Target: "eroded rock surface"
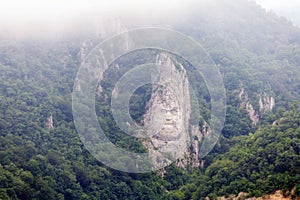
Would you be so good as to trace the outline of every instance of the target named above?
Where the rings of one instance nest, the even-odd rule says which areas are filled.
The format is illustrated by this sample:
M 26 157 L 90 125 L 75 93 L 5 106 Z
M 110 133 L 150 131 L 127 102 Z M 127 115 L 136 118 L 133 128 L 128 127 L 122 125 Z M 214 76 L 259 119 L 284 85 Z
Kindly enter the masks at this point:
M 49 131 L 54 130 L 54 126 L 52 112 L 49 117 L 48 117 L 46 121 L 45 128 Z
M 198 167 L 200 166 L 200 162 L 198 159 L 198 140 L 202 137 L 198 127 L 190 127 L 189 123 L 191 111 L 189 86 L 187 74 L 183 66 L 179 63 L 173 60 L 168 54 L 162 53 L 157 56 L 156 64 L 159 64 L 156 71 L 152 78 L 158 81 L 153 86 L 151 98 L 147 106 L 147 110 L 143 118 L 144 127 L 151 133 L 151 137 L 143 142 L 156 165 L 161 165 L 166 162 L 169 163 L 181 158 L 178 162 L 179 166 L 185 167 L 191 159 L 191 157 L 195 158 L 193 166 Z M 168 155 L 164 161 L 156 161 L 157 154 L 161 154 Z M 188 151 L 192 142 L 192 152 Z M 196 134 L 198 137 L 191 137 Z
M 261 115 L 262 115 L 269 112 L 273 110 L 275 106 L 275 98 L 265 93 L 262 93 L 258 95 L 259 100 L 258 101 L 259 108 L 256 111 L 253 105 L 250 101 L 247 93 L 244 88 L 241 88 L 240 92 L 239 93 L 239 98 L 241 102 L 240 106 L 246 109 L 253 124 L 255 125 L 259 122 Z

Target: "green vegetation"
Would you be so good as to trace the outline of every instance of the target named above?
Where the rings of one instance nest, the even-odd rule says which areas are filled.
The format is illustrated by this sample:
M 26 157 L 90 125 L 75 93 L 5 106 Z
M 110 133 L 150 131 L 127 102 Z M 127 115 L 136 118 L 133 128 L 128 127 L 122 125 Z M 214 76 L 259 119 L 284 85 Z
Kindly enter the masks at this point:
M 296 187 L 296 193 L 299 197 L 300 163 L 300 110 L 299 106 L 294 105 L 292 111 L 287 111 L 279 121 L 277 125 L 270 125 L 257 131 L 253 134 L 246 136 L 242 136 L 234 137 L 231 142 L 233 143 L 228 152 L 216 156 L 211 163 L 199 177 L 193 181 L 193 187 L 184 186 L 178 190 L 172 192 L 169 196 L 173 198 L 174 194 L 178 195 L 185 190 L 185 195 L 181 194 L 185 198 L 178 199 L 201 199 L 207 196 L 214 198 L 218 196 L 229 196 L 232 194 L 237 194 L 242 191 L 248 192 L 250 196 L 261 196 L 265 194 L 270 194 L 280 189 L 287 192 Z
M 226 122 L 219 142 L 211 153 L 204 160 L 204 168 L 186 170 L 179 168 L 174 164 L 166 168 L 163 177 L 161 171 L 145 174 L 130 174 L 113 170 L 98 162 L 84 147 L 77 134 L 73 123 L 71 94 L 75 77 L 81 61 L 80 55 L 81 43 L 77 38 L 63 39 L 58 41 L 28 40 L 12 42 L 1 41 L 0 49 L 0 199 L 47 199 L 52 200 L 99 199 L 203 199 L 208 196 L 213 199 L 219 196 L 228 196 L 242 192 L 248 192 L 250 196 L 259 196 L 279 190 L 290 190 L 296 187 L 296 195 L 300 196 L 300 110 L 299 106 L 300 88 L 300 31 L 285 20 L 277 17 L 259 8 L 252 2 L 238 0 L 233 4 L 226 0 L 222 4 L 225 11 L 218 16 L 203 11 L 206 18 L 201 21 L 203 16 L 192 9 L 185 28 L 178 25 L 173 27 L 197 39 L 210 54 L 223 76 L 227 94 L 227 109 Z M 135 66 L 155 60 L 158 51 L 143 51 L 132 53 L 121 58 L 111 65 L 119 64 L 106 72 L 104 79 L 100 84 L 103 90 L 96 98 L 96 108 L 99 121 L 107 136 L 118 146 L 136 152 L 143 152 L 147 151 L 138 139 L 132 138 L 122 132 L 114 122 L 110 112 L 110 102 L 111 92 L 116 82 L 126 71 Z M 194 75 L 193 68 L 181 58 L 178 58 L 190 72 L 189 78 L 198 96 L 200 111 L 200 123 L 209 118 L 210 98 L 205 84 L 199 76 Z M 141 117 L 145 111 L 145 106 L 151 95 L 151 84 L 137 89 L 130 101 L 130 114 L 137 122 L 141 122 Z M 249 100 L 259 116 L 259 123 L 253 124 L 239 97 L 242 88 L 247 92 Z M 259 95 L 265 93 L 275 98 L 277 104 L 273 110 L 265 113 L 259 111 Z M 48 130 L 45 126 L 49 114 L 53 114 L 54 130 Z M 90 41 L 94 46 L 102 39 L 90 37 Z

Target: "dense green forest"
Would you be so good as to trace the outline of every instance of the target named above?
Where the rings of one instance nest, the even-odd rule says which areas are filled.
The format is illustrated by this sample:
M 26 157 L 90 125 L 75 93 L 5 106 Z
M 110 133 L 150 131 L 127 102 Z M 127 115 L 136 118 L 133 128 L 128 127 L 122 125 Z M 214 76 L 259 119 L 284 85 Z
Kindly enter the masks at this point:
M 10 40 L 1 35 L 0 51 L 0 199 L 51 199 L 55 200 L 90 199 L 201 199 L 207 197 L 214 199 L 221 196 L 236 195 L 240 192 L 247 192 L 251 196 L 262 196 L 279 190 L 288 191 L 295 190 L 293 197 L 300 196 L 300 34 L 300 30 L 284 19 L 267 12 L 251 1 L 243 0 L 230 1 L 225 0 L 217 7 L 213 2 L 206 8 L 191 8 L 188 15 L 175 23 L 169 22 L 171 27 L 188 35 L 200 42 L 210 55 L 220 70 L 225 85 L 227 98 L 227 109 L 226 120 L 222 134 L 213 151 L 202 160 L 204 166 L 197 168 L 181 168 L 174 164 L 161 171 L 142 174 L 134 174 L 116 171 L 107 167 L 93 157 L 83 145 L 76 131 L 73 120 L 71 95 L 76 74 L 80 66 L 83 45 L 87 40 L 90 45 L 85 47 L 87 52 L 104 39 L 91 35 L 87 39 L 86 35 L 57 39 L 34 39 Z M 135 65 L 146 63 L 157 55 L 156 51 L 133 53 L 116 61 L 113 65 L 119 64 L 106 73 L 101 85 L 104 90 L 97 100 L 96 108 L 100 123 L 106 134 L 117 146 L 139 152 L 147 151 L 139 140 L 131 138 L 118 129 L 112 118 L 109 106 L 110 94 L 114 84 L 124 72 Z M 145 106 L 151 95 L 151 85 L 147 85 L 135 91 L 130 103 L 130 114 L 139 123 L 145 110 Z M 201 119 L 206 120 L 209 115 L 210 100 L 203 81 L 194 86 L 199 90 L 199 103 L 201 107 Z M 275 97 L 275 106 L 271 109 L 260 108 L 260 97 L 268 100 Z M 251 104 L 258 120 L 255 124 L 247 111 L 246 105 Z M 53 116 L 53 128 L 47 127 L 47 120 Z M 191 79 L 202 79 L 195 77 L 191 75 Z M 185 67 L 190 68 L 189 64 L 185 63 Z

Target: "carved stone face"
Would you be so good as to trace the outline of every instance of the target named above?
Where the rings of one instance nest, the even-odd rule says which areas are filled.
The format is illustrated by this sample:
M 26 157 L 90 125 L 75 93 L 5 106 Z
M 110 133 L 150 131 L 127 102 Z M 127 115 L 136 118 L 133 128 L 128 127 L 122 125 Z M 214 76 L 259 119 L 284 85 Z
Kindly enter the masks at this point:
M 148 132 L 155 130 L 157 130 L 150 135 L 150 141 L 144 143 L 148 150 L 151 157 L 151 154 L 154 158 L 156 154 L 162 153 L 170 155 L 173 158 L 177 158 L 179 154 L 183 155 L 186 151 L 188 146 L 189 136 L 188 130 L 190 113 L 188 81 L 185 70 L 182 66 L 179 71 L 171 59 L 167 54 L 159 54 L 157 58 L 157 63 L 161 64 L 159 65 L 157 73 L 153 74 L 153 79 L 157 84 L 153 85 L 151 98 L 148 104 L 147 111 L 144 116 L 144 125 Z M 164 123 L 160 123 L 162 119 Z
M 168 88 L 162 88 L 163 92 L 162 93 L 157 95 L 154 93 L 152 97 L 156 99 L 155 102 L 160 102 L 165 113 L 163 114 L 165 119 L 163 125 L 159 131 L 153 136 L 153 139 L 159 140 L 167 142 L 168 141 L 173 141 L 178 139 L 179 138 L 182 131 L 182 126 L 183 122 L 182 121 L 181 112 L 177 112 L 179 111 L 179 103 L 174 93 Z M 152 109 L 152 113 L 157 113 L 153 110 L 156 108 Z

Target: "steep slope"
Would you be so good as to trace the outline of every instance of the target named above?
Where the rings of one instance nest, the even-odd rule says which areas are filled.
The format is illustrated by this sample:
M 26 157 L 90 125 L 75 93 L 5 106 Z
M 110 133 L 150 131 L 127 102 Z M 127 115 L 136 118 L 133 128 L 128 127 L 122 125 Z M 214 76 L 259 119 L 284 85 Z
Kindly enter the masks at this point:
M 248 136 L 234 138 L 232 146 L 228 152 L 222 155 L 218 155 L 211 164 L 205 171 L 203 179 L 208 182 L 198 182 L 198 189 L 194 194 L 196 199 L 207 195 L 213 198 L 225 195 L 228 197 L 232 194 L 237 195 L 240 191 L 248 192 L 248 197 L 255 196 L 261 196 L 265 194 L 270 194 L 281 188 L 284 192 L 293 190 L 294 196 L 300 196 L 299 178 L 300 168 L 300 135 L 299 122 L 300 112 L 299 105 L 295 104 L 291 111 L 285 112 L 282 121 L 275 126 L 270 125 L 257 131 L 257 132 Z
M 283 19 L 266 12 L 250 1 L 242 0 L 224 0 L 203 2 L 192 4 L 187 11 L 178 12 L 174 18 L 155 19 L 150 15 L 133 22 L 130 17 L 120 16 L 120 19 L 110 21 L 111 29 L 103 30 L 94 30 L 74 36 L 51 41 L 28 39 L 13 41 L 1 40 L 0 55 L 0 199 L 183 199 L 203 199 L 207 196 L 214 198 L 221 196 L 236 195 L 240 192 L 248 192 L 250 196 L 260 196 L 280 190 L 290 190 L 296 187 L 295 191 L 299 196 L 299 120 L 299 108 L 293 104 L 294 100 L 299 101 L 300 91 L 300 37 L 299 30 Z M 190 163 L 182 160 L 178 163 L 183 169 L 173 165 L 166 168 L 163 178 L 158 173 L 138 174 L 128 174 L 112 170 L 99 163 L 85 148 L 79 138 L 74 127 L 71 106 L 71 94 L 76 72 L 90 50 L 112 32 L 129 29 L 140 25 L 166 26 L 185 33 L 203 45 L 217 65 L 223 75 L 228 101 L 226 121 L 220 142 L 204 160 L 195 160 Z M 115 62 L 98 87 L 96 98 L 96 108 L 99 121 L 109 138 L 118 146 L 136 152 L 147 152 L 150 148 L 141 141 L 124 134 L 116 125 L 111 115 L 110 102 L 112 89 L 117 80 L 128 70 L 137 65 L 155 61 L 159 52 L 143 52 L 124 56 Z M 136 91 L 131 102 L 131 114 L 137 122 L 141 123 L 142 117 L 152 109 L 146 106 L 154 97 L 153 87 L 146 87 Z M 192 76 L 193 71 L 188 65 L 184 65 L 191 82 L 198 83 L 201 112 L 199 127 L 206 127 L 205 123 L 209 117 L 210 98 L 203 81 L 193 81 L 202 78 Z M 197 140 L 191 150 L 193 156 L 197 156 Z M 191 170 L 190 165 L 197 167 Z

